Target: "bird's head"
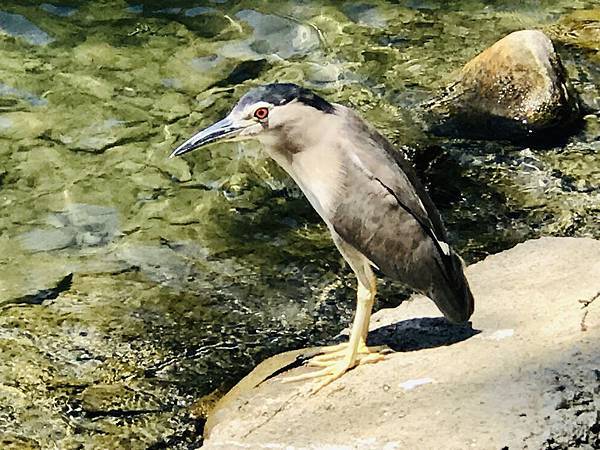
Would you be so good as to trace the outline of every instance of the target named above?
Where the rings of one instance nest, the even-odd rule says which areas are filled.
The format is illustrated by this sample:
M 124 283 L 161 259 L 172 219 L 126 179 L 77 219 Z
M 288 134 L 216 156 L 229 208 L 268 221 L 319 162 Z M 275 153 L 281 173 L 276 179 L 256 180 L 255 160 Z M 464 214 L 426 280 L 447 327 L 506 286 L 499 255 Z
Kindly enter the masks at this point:
M 334 106 L 311 91 L 291 83 L 278 83 L 265 85 L 252 89 L 244 95 L 226 117 L 210 126 L 198 132 L 179 146 L 171 153 L 170 157 L 179 156 L 210 143 L 249 139 L 254 138 L 259 139 L 285 132 L 285 125 L 296 123 L 306 119 L 307 114 L 332 114 L 336 111 Z

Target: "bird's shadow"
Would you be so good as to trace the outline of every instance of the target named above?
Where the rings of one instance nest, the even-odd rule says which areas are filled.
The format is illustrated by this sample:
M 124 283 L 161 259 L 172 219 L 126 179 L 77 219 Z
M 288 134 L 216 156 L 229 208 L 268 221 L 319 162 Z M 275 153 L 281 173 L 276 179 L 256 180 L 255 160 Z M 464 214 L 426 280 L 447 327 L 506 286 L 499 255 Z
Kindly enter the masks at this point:
M 405 352 L 450 345 L 467 339 L 481 332 L 482 331 L 472 328 L 471 322 L 459 325 L 451 323 L 442 317 L 432 318 L 428 317 L 404 320 L 385 326 L 381 327 L 369 332 L 368 339 L 368 345 L 372 346 L 386 345 L 396 352 Z
M 381 327 L 369 332 L 367 345 L 372 346 L 386 345 L 394 352 L 406 352 L 451 345 L 465 340 L 481 332 L 472 328 L 471 322 L 459 325 L 453 324 L 442 317 L 431 318 L 426 317 L 404 320 Z M 307 349 L 305 354 L 301 353 L 296 356 L 295 360 L 280 367 L 260 382 L 267 380 L 292 369 L 301 366 L 315 355 L 314 350 L 318 356 L 320 347 Z M 348 335 L 341 335 L 336 338 L 334 343 L 348 342 Z

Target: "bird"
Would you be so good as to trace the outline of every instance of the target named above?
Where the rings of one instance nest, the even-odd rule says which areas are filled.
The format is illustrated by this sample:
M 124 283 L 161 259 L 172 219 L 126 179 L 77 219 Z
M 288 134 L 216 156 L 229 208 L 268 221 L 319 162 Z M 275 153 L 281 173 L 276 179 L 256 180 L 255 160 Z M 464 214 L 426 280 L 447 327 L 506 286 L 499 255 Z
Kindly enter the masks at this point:
M 450 246 L 440 214 L 406 158 L 377 130 L 352 109 L 341 104 L 332 103 L 308 89 L 292 83 L 272 83 L 252 88 L 242 96 L 227 116 L 193 135 L 172 151 L 170 157 L 180 156 L 209 144 L 229 141 L 258 140 L 271 158 L 294 180 L 326 225 L 337 248 L 357 277 L 357 304 L 348 342 L 327 347 L 307 363 L 317 369 L 286 379 L 290 382 L 313 379 L 317 381 L 313 393 L 334 381 L 356 366 L 381 361 L 389 352 L 388 348 L 367 346 L 368 327 L 377 290 L 375 270 L 430 298 L 449 321 L 455 323 L 466 323 L 474 311 L 474 299 L 464 273 L 465 263 Z

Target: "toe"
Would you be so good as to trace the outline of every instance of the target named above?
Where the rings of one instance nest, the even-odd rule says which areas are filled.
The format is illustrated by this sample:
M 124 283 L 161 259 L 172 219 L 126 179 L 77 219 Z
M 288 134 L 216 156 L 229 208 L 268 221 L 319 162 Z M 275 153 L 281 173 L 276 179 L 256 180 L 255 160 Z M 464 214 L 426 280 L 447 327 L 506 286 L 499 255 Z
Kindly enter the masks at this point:
M 327 375 L 329 372 L 329 368 L 325 368 L 321 370 L 314 371 L 300 375 L 295 376 L 287 378 L 285 378 L 281 381 L 284 383 L 289 383 L 306 380 L 314 378 L 316 378 Z

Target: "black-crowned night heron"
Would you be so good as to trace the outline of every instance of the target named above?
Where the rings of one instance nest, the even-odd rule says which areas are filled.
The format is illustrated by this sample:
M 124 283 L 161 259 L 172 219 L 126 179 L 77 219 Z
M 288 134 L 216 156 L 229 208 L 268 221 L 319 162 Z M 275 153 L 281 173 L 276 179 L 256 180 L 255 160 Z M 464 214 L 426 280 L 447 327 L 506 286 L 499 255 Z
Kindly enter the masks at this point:
M 439 214 L 426 191 L 404 159 L 382 135 L 350 109 L 342 105 L 330 103 L 308 90 L 293 84 L 269 84 L 251 90 L 243 96 L 227 117 L 194 135 L 172 152 L 171 157 L 178 156 L 210 143 L 254 138 L 261 142 L 268 153 L 295 181 L 327 225 L 337 247 L 356 275 L 358 281 L 357 308 L 348 343 L 327 348 L 325 354 L 314 357 L 309 364 L 323 368 L 293 378 L 289 381 L 318 377 L 322 378 L 315 391 L 336 379 L 354 366 L 381 360 L 385 352 L 381 348 L 367 347 L 366 342 L 370 317 L 376 291 L 376 280 L 371 266 L 432 299 L 451 322 L 466 322 L 473 312 L 474 301 L 464 274 L 462 259 L 448 246 L 446 233 Z

